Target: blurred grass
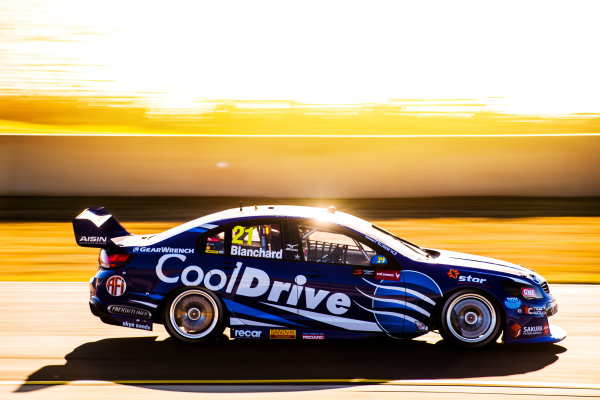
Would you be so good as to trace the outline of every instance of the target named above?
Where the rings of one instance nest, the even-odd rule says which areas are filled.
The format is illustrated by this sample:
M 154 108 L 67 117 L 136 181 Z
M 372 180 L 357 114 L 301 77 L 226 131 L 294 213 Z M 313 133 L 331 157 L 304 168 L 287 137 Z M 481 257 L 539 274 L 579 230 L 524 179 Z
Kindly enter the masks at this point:
M 464 252 L 497 258 L 534 268 L 552 283 L 600 283 L 600 217 L 535 217 L 506 219 L 472 218 L 388 219 L 372 221 L 400 236 L 426 247 Z M 95 274 L 98 249 L 80 247 L 75 244 L 71 223 L 43 223 L 35 222 L 13 223 L 0 223 L 0 281 L 86 281 Z M 136 222 L 123 224 L 129 231 L 139 234 L 155 233 L 176 226 L 179 222 Z

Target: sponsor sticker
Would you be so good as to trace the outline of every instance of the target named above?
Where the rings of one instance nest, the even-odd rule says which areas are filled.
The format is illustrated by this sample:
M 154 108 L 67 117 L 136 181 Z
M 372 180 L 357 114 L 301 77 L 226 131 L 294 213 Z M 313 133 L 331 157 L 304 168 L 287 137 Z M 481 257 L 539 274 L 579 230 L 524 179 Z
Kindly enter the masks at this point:
M 511 309 L 519 309 L 522 303 L 521 300 L 516 297 L 509 297 L 504 300 L 504 304 L 506 308 Z
M 115 275 L 109 278 L 106 282 L 106 288 L 109 294 L 113 296 L 120 296 L 125 293 L 126 289 L 126 282 L 121 276 Z
M 391 281 L 400 281 L 401 277 L 401 273 L 400 271 L 388 270 L 376 270 L 375 274 L 375 278 L 378 279 L 386 280 Z
M 146 319 L 126 317 L 127 316 L 114 316 L 115 320 L 121 323 L 121 326 L 136 329 L 140 329 L 148 331 L 152 331 L 153 326 L 152 320 Z
M 548 335 L 550 333 L 549 328 L 549 324 L 547 323 L 546 322 L 543 326 L 543 333 L 544 335 Z
M 526 298 L 534 298 L 536 297 L 536 293 L 534 288 L 527 288 L 525 287 L 521 289 L 523 297 Z
M 387 258 L 381 255 L 375 255 L 371 260 L 371 264 L 387 264 Z
M 258 330 L 253 330 L 235 329 L 234 331 L 233 329 L 233 334 L 234 338 L 243 338 L 256 339 L 260 339 L 261 337 L 262 331 Z
M 149 311 L 141 309 L 135 307 L 118 305 L 108 305 L 107 310 L 111 313 L 123 315 L 130 316 L 145 318 L 150 318 L 151 314 Z
M 294 252 L 298 252 L 298 244 L 286 244 L 286 249 L 284 250 Z
M 233 245 L 232 243 L 231 250 L 231 256 L 242 256 L 262 258 L 275 259 L 282 259 L 283 250 L 275 251 L 269 250 L 265 250 L 262 248 L 245 248 L 238 245 Z
M 511 335 L 513 338 L 517 338 L 521 336 L 522 332 L 522 327 L 519 325 L 515 323 L 511 326 L 510 327 L 510 331 Z
M 302 333 L 302 339 L 305 340 L 323 340 L 325 339 L 325 335 L 322 333 Z
M 79 240 L 80 243 L 97 244 L 106 244 L 107 242 L 107 237 L 91 236 L 81 236 Z
M 296 330 L 278 329 L 270 329 L 270 339 L 296 339 Z
M 458 277 L 460 274 L 461 273 L 457 270 L 453 269 L 449 269 L 449 271 L 447 273 L 448 276 L 453 279 L 458 279 Z
M 527 315 L 538 315 L 536 316 L 546 315 L 546 312 L 544 307 L 537 307 L 525 306 L 524 309 L 524 313 Z
M 133 321 L 135 322 L 128 321 L 124 321 L 122 322 L 122 326 L 136 329 L 140 329 L 150 331 L 152 331 L 152 324 L 145 321 L 139 320 L 141 321 Z
M 416 326 L 418 331 L 424 332 L 428 331 L 428 326 L 419 321 L 416 321 Z
M 346 314 L 353 303 L 347 294 L 306 286 L 307 278 L 303 275 L 297 275 L 294 283 L 272 280 L 268 273 L 261 269 L 245 266 L 240 262 L 236 262 L 236 267 L 230 275 L 219 269 L 211 269 L 207 271 L 196 265 L 181 266 L 187 257 L 181 254 L 165 254 L 159 258 L 155 271 L 158 278 L 165 283 L 174 284 L 180 282 L 187 286 L 196 286 L 202 284 L 208 289 L 225 293 L 232 293 L 238 296 L 255 298 L 267 295 L 266 304 L 275 304 L 284 302 L 288 305 L 308 310 L 314 310 L 323 305 L 330 314 L 339 315 Z M 169 264 L 169 270 L 178 265 L 180 273 L 172 275 L 167 275 L 165 264 Z M 295 296 L 291 296 L 291 293 L 299 293 Z
M 539 335 L 543 333 L 543 326 L 541 325 L 537 325 L 533 326 L 529 326 L 523 327 L 522 332 L 523 336 L 528 336 Z
M 458 282 L 461 283 L 473 283 L 482 284 L 488 280 L 485 278 L 475 277 L 470 275 L 466 276 L 463 275 L 458 277 Z
M 190 254 L 194 253 L 194 249 L 190 248 L 174 248 L 166 246 L 160 247 L 134 247 L 132 251 L 134 253 L 162 253 L 183 254 Z
M 376 273 L 377 272 L 373 269 L 355 268 L 354 268 L 352 272 L 353 275 L 359 276 L 374 277 Z

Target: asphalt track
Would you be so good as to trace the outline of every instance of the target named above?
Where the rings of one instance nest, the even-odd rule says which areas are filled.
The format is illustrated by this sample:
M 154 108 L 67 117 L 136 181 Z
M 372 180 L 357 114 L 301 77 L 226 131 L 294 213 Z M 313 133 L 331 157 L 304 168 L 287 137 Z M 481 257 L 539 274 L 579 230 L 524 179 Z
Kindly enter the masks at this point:
M 87 304 L 88 289 L 86 283 L 14 283 L 0 282 L 0 399 L 137 399 L 192 398 L 241 399 L 268 398 L 303 399 L 307 398 L 348 399 L 377 398 L 462 399 L 600 398 L 600 285 L 551 285 L 552 290 L 558 298 L 560 312 L 550 320 L 568 331 L 569 337 L 559 344 L 539 346 L 506 346 L 499 344 L 485 350 L 463 351 L 447 348 L 438 335 L 432 333 L 419 340 L 409 341 L 289 343 L 263 343 L 224 340 L 210 345 L 191 347 L 178 344 L 169 339 L 161 325 L 151 332 L 104 325 L 90 313 Z

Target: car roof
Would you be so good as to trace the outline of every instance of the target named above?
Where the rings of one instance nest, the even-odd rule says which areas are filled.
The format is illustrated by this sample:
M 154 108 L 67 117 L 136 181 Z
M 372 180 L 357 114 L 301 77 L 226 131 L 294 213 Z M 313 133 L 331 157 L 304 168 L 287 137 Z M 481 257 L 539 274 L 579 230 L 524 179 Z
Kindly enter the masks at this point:
M 161 241 L 191 229 L 198 228 L 211 229 L 219 225 L 218 222 L 225 220 L 268 217 L 297 218 L 303 218 L 320 220 L 345 226 L 359 231 L 363 231 L 371 227 L 371 223 L 346 213 L 336 211 L 334 207 L 323 208 L 303 206 L 271 205 L 254 206 L 230 209 L 207 215 L 185 223 L 154 236 L 154 241 Z

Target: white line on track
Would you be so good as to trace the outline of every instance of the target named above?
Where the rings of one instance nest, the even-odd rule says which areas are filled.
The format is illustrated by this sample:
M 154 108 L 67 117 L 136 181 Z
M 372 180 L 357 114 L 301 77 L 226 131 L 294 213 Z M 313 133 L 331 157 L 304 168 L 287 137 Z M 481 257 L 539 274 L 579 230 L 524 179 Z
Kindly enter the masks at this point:
M 0 136 L 45 137 L 145 137 L 210 138 L 314 138 L 318 139 L 327 138 L 371 138 L 375 139 L 396 138 L 494 138 L 535 137 L 595 137 L 600 136 L 600 133 L 577 133 L 533 134 L 424 134 L 347 134 L 324 134 L 320 135 L 314 134 L 169 134 L 159 133 L 155 134 L 135 133 L 113 133 L 109 132 L 87 133 L 0 133 Z
M 102 386 L 122 384 L 137 385 L 147 385 L 158 384 L 165 385 L 174 384 L 179 385 L 183 384 L 194 385 L 227 385 L 236 384 L 251 385 L 255 384 L 270 385 L 293 384 L 378 384 L 409 387 L 418 386 L 443 387 L 487 387 L 510 388 L 531 388 L 600 390 L 600 384 L 588 383 L 546 382 L 522 381 L 524 382 L 496 381 L 441 380 L 400 380 L 390 381 L 373 379 L 274 379 L 258 379 L 254 380 L 120 380 L 112 381 L 90 380 L 58 381 L 0 381 L 0 385 L 65 385 L 88 386 Z

